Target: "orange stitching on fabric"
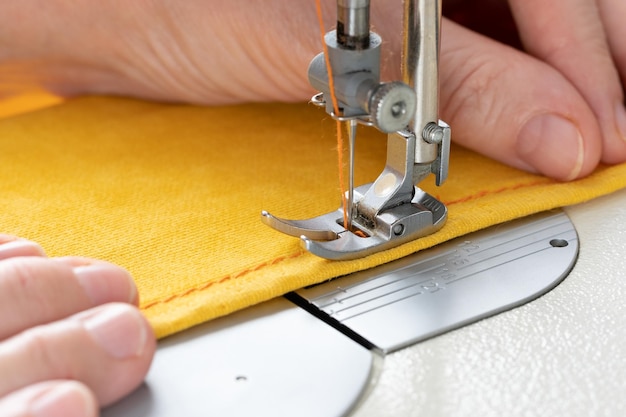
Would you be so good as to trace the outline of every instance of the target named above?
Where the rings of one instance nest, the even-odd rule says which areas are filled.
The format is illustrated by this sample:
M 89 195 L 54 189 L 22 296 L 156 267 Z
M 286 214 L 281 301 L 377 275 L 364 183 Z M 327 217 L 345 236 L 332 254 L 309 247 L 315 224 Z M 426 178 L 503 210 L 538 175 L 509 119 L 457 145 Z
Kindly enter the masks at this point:
M 486 190 L 480 191 L 474 194 L 459 199 L 451 201 L 444 203 L 448 205 L 452 205 L 469 201 L 489 195 L 493 195 L 502 193 L 508 191 L 512 191 L 523 188 L 528 187 L 545 184 L 547 183 L 547 180 L 541 180 L 528 183 L 523 183 L 512 186 L 504 187 L 494 190 Z
M 162 300 L 152 301 L 141 307 L 144 310 L 146 310 L 160 304 L 165 304 L 175 300 L 186 296 L 195 292 L 206 290 L 214 285 L 221 284 L 230 280 L 240 278 L 252 272 L 256 272 L 269 266 L 275 265 L 287 260 L 295 259 L 303 255 L 306 252 L 303 251 L 290 255 L 278 257 L 255 266 L 226 276 L 216 281 L 211 281 L 200 286 L 191 288 L 181 293 L 173 295 Z

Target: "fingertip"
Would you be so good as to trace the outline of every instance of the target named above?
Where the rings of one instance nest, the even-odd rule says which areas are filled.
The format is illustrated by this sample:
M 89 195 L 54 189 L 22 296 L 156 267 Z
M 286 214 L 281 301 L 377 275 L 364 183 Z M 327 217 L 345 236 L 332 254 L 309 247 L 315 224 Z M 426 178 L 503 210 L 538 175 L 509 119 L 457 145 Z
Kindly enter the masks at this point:
M 73 271 L 80 285 L 95 305 L 99 305 L 111 301 L 120 301 L 135 305 L 138 305 L 138 292 L 135 284 L 130 274 L 124 269 L 111 264 L 105 264 L 100 263 L 91 265 L 75 267 Z
M 108 357 L 122 367 L 124 377 L 115 384 L 100 385 L 94 389 L 102 406 L 107 406 L 136 389 L 142 382 L 149 369 L 156 350 L 157 343 L 153 328 L 145 317 L 138 309 L 122 303 L 112 303 L 98 308 L 94 316 L 94 311 L 82 313 L 76 316 L 83 322 L 83 326 L 91 338 Z
M 30 404 L 30 412 L 33 417 L 96 417 L 98 414 L 98 408 L 96 400 L 92 392 L 79 382 L 73 381 L 62 381 L 53 383 L 33 398 Z
M 32 241 L 8 235 L 0 235 L 0 260 L 16 257 L 29 256 L 46 257 L 45 252 L 40 245 Z
M 55 261 L 72 267 L 72 271 L 80 285 L 94 305 L 100 305 L 105 303 L 117 301 L 124 302 L 137 306 L 139 302 L 139 297 L 136 285 L 132 277 L 128 271 L 123 268 L 111 263 L 82 257 L 63 257 L 59 258 L 54 258 Z
M 123 303 L 111 303 L 91 311 L 84 315 L 79 315 L 84 327 L 98 346 L 113 358 L 121 360 L 138 358 L 146 354 L 150 347 L 150 342 L 153 337 L 151 329 L 140 312 L 135 308 Z

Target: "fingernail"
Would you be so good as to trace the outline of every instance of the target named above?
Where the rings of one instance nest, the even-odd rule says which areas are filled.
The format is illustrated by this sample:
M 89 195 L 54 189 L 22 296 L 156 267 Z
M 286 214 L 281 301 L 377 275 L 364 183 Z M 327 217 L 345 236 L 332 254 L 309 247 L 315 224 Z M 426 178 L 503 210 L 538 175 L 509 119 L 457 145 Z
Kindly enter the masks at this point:
M 618 102 L 616 108 L 616 121 L 619 132 L 621 136 L 622 140 L 626 141 L 626 110 L 623 103 Z
M 73 271 L 79 283 L 92 302 L 96 305 L 114 301 L 118 301 L 132 303 L 136 303 L 138 295 L 136 287 L 132 278 L 124 269 L 108 263 L 94 263 L 89 265 L 74 266 Z
M 516 152 L 521 159 L 540 173 L 557 179 L 567 181 L 577 178 L 580 174 L 584 160 L 584 146 L 581 133 L 573 123 L 565 118 L 554 114 L 542 114 L 531 119 L 523 126 L 518 136 L 516 146 Z
M 23 239 L 14 239 L 16 240 L 6 241 L 0 243 L 0 259 L 21 256 L 45 256 L 43 249 L 37 244 L 31 241 Z
M 83 417 L 94 413 L 95 405 L 84 389 L 76 388 L 77 382 L 65 382 L 57 384 L 34 399 L 30 405 L 30 415 L 34 417 Z
M 119 359 L 125 359 L 140 356 L 145 348 L 147 340 L 147 332 L 145 327 L 145 323 L 138 310 L 128 305 L 119 303 L 120 304 L 110 304 L 103 306 L 99 312 L 84 319 L 83 324 L 96 342 L 99 345 L 113 357 Z

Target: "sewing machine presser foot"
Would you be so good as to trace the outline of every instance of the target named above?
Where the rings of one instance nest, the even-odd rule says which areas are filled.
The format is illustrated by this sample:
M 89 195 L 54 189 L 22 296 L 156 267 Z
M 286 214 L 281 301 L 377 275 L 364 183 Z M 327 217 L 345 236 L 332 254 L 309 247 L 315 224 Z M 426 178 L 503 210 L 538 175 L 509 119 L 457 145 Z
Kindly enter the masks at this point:
M 262 212 L 262 219 L 265 224 L 281 232 L 301 239 L 302 245 L 309 252 L 320 257 L 333 260 L 347 260 L 363 257 L 379 252 L 433 233 L 440 229 L 446 221 L 447 210 L 444 204 L 415 186 L 415 194 L 410 203 L 397 206 L 376 214 L 374 226 L 358 215 L 352 222 L 352 230 L 347 230 L 343 225 L 343 209 L 306 220 L 289 220 L 276 217 L 266 211 Z M 355 195 L 359 200 L 372 184 L 367 184 L 355 189 Z

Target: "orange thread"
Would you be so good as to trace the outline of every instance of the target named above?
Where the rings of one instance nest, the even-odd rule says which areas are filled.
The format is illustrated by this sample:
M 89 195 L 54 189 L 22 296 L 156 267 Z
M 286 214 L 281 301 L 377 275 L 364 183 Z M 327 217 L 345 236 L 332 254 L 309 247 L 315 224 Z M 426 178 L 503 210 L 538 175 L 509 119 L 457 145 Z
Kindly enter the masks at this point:
M 326 68 L 328 75 L 331 100 L 335 115 L 339 116 L 339 108 L 335 90 L 334 79 L 332 69 L 329 58 L 328 48 L 325 39 L 325 31 L 321 4 L 321 0 L 316 0 L 316 9 L 320 31 L 320 35 L 325 61 Z M 345 184 L 343 170 L 344 163 L 343 162 L 343 138 L 341 126 L 341 122 L 336 119 L 337 143 L 338 161 L 339 181 L 343 211 L 343 216 L 344 228 L 348 229 L 347 204 L 345 193 L 346 195 L 344 184 Z
M 469 201 L 489 195 L 493 195 L 508 191 L 512 191 L 523 188 L 530 187 L 538 185 L 546 184 L 548 182 L 545 180 L 533 181 L 535 182 L 517 184 L 512 186 L 504 187 L 494 190 L 486 190 L 480 191 L 476 193 L 453 201 L 446 202 L 444 203 L 448 205 L 452 205 Z
M 209 282 L 197 287 L 193 287 L 181 293 L 175 294 L 161 300 L 157 300 L 147 303 L 140 308 L 146 310 L 160 304 L 165 304 L 188 295 L 199 291 L 203 291 L 215 285 L 218 285 L 231 280 L 240 278 L 250 273 L 258 271 L 270 266 L 276 265 L 284 261 L 298 258 L 306 252 L 302 251 L 291 255 L 281 256 L 262 263 L 255 266 L 223 277 L 215 281 Z

